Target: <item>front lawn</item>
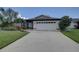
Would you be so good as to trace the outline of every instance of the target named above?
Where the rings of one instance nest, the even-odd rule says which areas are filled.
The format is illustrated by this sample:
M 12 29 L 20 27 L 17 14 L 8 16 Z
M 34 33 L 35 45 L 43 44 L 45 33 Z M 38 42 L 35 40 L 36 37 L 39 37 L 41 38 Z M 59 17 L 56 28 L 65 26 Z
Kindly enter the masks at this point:
M 62 32 L 62 33 L 70 38 L 76 42 L 79 43 L 79 29 L 72 29 L 71 31 L 67 32 Z
M 6 46 L 20 38 L 27 34 L 26 32 L 14 31 L 0 31 L 0 49 Z

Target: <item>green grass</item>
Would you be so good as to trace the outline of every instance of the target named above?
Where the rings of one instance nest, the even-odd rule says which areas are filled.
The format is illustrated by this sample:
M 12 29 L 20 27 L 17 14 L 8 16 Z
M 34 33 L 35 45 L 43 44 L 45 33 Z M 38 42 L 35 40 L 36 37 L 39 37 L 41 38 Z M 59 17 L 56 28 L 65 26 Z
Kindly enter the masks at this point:
M 20 38 L 27 34 L 26 32 L 14 31 L 0 31 L 0 49 L 6 46 Z
M 71 31 L 67 32 L 62 32 L 62 33 L 70 38 L 76 42 L 79 43 L 79 29 L 72 29 Z

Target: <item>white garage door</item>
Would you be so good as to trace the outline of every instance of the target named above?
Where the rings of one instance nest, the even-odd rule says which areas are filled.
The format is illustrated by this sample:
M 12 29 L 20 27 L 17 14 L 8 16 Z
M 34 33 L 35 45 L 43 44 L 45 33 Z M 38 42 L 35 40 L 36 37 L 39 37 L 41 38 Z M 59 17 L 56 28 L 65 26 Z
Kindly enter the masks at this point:
M 37 30 L 56 30 L 58 26 L 56 25 L 59 25 L 55 22 L 56 21 L 52 22 L 41 21 L 39 22 L 34 23 L 34 28 Z

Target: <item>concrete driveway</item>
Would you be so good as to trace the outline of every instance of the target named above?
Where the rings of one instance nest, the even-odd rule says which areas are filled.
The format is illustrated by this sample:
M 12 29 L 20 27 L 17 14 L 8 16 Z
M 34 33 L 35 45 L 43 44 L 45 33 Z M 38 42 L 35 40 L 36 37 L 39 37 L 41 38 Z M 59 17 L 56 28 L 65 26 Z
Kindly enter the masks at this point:
M 72 52 L 79 51 L 79 47 L 78 49 L 79 45 L 67 37 L 62 34 L 62 33 L 54 31 L 31 31 L 29 34 L 20 39 L 15 42 L 0 50 L 0 51 L 7 52 L 69 52 L 67 51 L 71 52 L 72 50 Z

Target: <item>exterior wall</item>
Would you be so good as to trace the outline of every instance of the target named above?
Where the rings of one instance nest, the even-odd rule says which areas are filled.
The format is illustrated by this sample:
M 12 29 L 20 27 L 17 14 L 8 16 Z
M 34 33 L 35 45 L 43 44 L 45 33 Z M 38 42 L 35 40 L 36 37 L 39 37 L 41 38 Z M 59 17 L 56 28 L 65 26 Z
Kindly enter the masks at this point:
M 60 22 L 58 21 L 34 21 L 33 24 L 33 28 L 37 30 L 46 30 L 44 29 L 49 30 L 54 30 L 59 29 L 58 23 Z M 38 22 L 57 22 L 55 23 L 47 23 L 49 24 L 45 23 L 41 24 L 42 23 L 38 24 L 36 23 Z
M 28 27 L 31 28 L 32 28 L 32 23 L 28 23 Z

